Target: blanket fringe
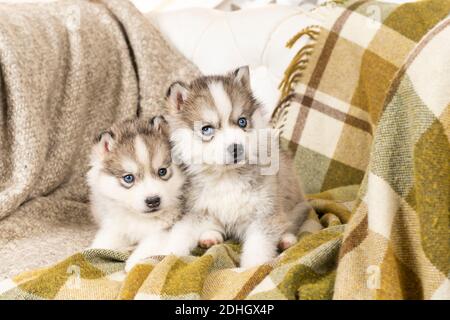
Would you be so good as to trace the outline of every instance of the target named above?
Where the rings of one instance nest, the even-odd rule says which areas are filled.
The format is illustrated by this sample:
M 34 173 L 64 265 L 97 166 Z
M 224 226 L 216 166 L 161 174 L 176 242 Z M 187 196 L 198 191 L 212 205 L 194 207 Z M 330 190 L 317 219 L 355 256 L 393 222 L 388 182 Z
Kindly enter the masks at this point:
M 309 58 L 313 51 L 316 39 L 320 31 L 320 27 L 316 25 L 312 25 L 305 28 L 293 36 L 286 44 L 286 48 L 292 48 L 302 37 L 307 37 L 311 40 L 299 50 L 286 69 L 283 79 L 279 85 L 279 88 L 281 92 L 280 102 L 274 110 L 272 114 L 272 125 L 278 124 L 282 126 L 279 122 L 280 119 L 284 118 L 285 112 L 286 99 L 294 90 L 295 85 L 303 75 L 303 72 L 306 68 L 309 61 Z M 279 125 L 277 129 L 282 129 Z

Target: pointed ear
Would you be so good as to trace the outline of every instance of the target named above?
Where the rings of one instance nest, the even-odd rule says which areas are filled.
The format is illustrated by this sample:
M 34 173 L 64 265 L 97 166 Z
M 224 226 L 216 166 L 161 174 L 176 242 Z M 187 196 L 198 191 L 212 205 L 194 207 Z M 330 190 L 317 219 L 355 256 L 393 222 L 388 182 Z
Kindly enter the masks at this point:
M 100 156 L 104 156 L 112 150 L 114 146 L 114 140 L 115 136 L 113 132 L 110 130 L 105 130 L 100 133 L 95 139 L 96 145 L 95 147 L 97 152 Z
M 161 115 L 153 117 L 150 121 L 150 125 L 152 130 L 155 130 L 167 135 L 168 135 L 169 131 L 169 127 L 168 123 L 165 118 Z
M 247 86 L 250 87 L 250 80 L 249 67 L 247 66 L 243 66 L 239 68 L 238 68 L 233 71 L 232 72 L 231 76 L 233 77 L 235 81 L 239 83 Z
M 168 104 L 168 110 L 173 114 L 178 112 L 183 108 L 183 104 L 184 104 L 187 98 L 189 91 L 188 87 L 185 83 L 177 81 L 172 84 L 167 91 L 166 96 L 166 97 Z

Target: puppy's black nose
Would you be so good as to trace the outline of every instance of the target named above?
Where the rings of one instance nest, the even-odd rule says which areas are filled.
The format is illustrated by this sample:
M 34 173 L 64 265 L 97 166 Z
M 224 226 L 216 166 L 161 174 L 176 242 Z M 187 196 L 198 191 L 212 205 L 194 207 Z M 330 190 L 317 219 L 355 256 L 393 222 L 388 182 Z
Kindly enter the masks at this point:
M 241 159 L 243 154 L 244 154 L 244 148 L 242 144 L 235 144 L 235 143 L 228 146 L 227 151 L 232 155 L 235 160 L 237 159 Z
M 149 197 L 145 199 L 145 204 L 146 202 L 147 207 L 152 208 L 152 209 L 155 208 L 159 207 L 161 200 L 159 196 L 155 196 L 153 197 Z

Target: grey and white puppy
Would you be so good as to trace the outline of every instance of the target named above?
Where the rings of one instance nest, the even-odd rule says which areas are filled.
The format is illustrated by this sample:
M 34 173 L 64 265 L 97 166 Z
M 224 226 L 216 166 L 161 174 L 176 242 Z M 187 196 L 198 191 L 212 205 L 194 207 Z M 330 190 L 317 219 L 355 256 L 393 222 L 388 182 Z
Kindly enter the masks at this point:
M 126 271 L 130 270 L 139 260 L 158 253 L 160 246 L 168 236 L 168 231 L 181 216 L 180 205 L 180 194 L 185 178 L 178 166 L 172 163 L 171 152 L 168 130 L 168 125 L 162 117 L 155 117 L 151 121 L 137 120 L 128 120 L 117 124 L 100 135 L 93 146 L 91 158 L 91 168 L 87 175 L 87 181 L 90 188 L 91 211 L 99 226 L 99 230 L 91 246 L 95 248 L 118 249 L 125 249 L 133 245 L 138 245 L 126 263 Z
M 261 138 L 254 139 L 256 132 L 270 128 L 262 113 L 262 107 L 254 97 L 250 88 L 249 71 L 248 67 L 242 67 L 224 76 L 209 76 L 201 77 L 188 84 L 176 82 L 171 85 L 167 94 L 167 119 L 170 125 L 173 154 L 185 165 L 188 178 L 183 191 L 185 216 L 172 228 L 170 240 L 164 253 L 187 255 L 198 243 L 205 248 L 224 241 L 224 237 L 232 237 L 243 242 L 243 250 L 241 260 L 241 267 L 249 267 L 265 263 L 276 257 L 278 244 L 283 250 L 297 241 L 295 236 L 309 209 L 291 160 L 277 149 L 272 155 L 279 155 L 279 170 L 271 174 L 261 174 L 264 165 L 257 161 L 252 163 L 249 159 L 258 159 L 261 146 Z

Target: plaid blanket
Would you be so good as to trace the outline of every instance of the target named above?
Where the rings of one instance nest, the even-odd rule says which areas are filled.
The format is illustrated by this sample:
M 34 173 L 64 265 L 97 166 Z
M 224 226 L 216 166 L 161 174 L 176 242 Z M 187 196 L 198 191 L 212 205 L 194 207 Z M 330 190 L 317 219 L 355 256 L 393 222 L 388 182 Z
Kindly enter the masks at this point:
M 430 0 L 404 5 L 384 4 L 373 1 L 349 1 L 343 6 L 324 6 L 308 14 L 319 23 L 301 32 L 287 45 L 292 45 L 301 37 L 308 37 L 312 40 L 299 51 L 286 71 L 286 76 L 281 86 L 283 97 L 273 116 L 274 126 L 281 129 L 282 146 L 292 152 L 314 208 L 300 231 L 298 243 L 270 264 L 246 270 L 238 268 L 240 246 L 230 242 L 215 246 L 206 251 L 198 250 L 190 257 L 152 257 L 126 274 L 123 270 L 128 253 L 99 250 L 87 250 L 50 267 L 23 273 L 0 284 L 0 299 L 325 299 L 448 298 L 449 236 L 449 100 L 450 94 L 449 1 Z
M 308 27 L 291 40 L 289 46 L 302 37 L 309 37 L 314 41 L 300 51 L 287 71 L 282 87 L 283 98 L 274 114 L 274 123 L 282 130 L 283 146 L 294 154 L 297 165 L 309 192 L 323 192 L 331 188 L 359 185 L 352 216 L 346 229 L 340 254 L 334 295 L 334 299 L 413 299 L 450 298 L 449 275 L 450 258 L 449 239 L 450 80 L 450 1 L 431 0 L 397 6 L 373 1 L 348 1 L 345 7 L 324 8 L 319 10 L 323 18 L 321 27 Z
M 300 231 L 299 244 L 288 250 L 271 264 L 245 270 L 237 267 L 239 262 L 239 245 L 231 242 L 214 246 L 206 251 L 199 249 L 190 257 L 156 256 L 135 267 L 127 275 L 124 271 L 125 262 L 130 253 L 106 250 L 92 249 L 74 255 L 51 267 L 23 273 L 0 283 L 0 299 L 245 299 L 331 299 L 335 276 L 336 263 L 344 226 L 336 215 L 326 213 L 319 221 L 316 214 L 312 212 Z M 311 201 L 319 210 L 339 212 L 343 222 L 350 214 L 346 208 L 331 201 L 332 195 L 324 195 Z M 322 225 L 328 227 L 322 231 Z

